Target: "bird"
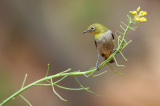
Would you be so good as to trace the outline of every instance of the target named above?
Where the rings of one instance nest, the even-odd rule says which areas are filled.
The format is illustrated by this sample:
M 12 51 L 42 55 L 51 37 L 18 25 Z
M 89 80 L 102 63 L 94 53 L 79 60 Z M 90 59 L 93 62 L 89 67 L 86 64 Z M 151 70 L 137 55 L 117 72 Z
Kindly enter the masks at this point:
M 116 49 L 114 49 L 114 44 L 113 39 L 114 41 L 114 36 L 111 30 L 104 26 L 104 25 L 97 23 L 93 23 L 95 24 L 92 24 L 87 28 L 88 29 L 84 31 L 83 34 L 88 33 L 90 33 L 94 35 L 95 39 L 95 45 L 97 49 L 98 54 L 98 58 L 96 64 L 96 68 L 98 68 L 99 55 L 102 55 L 100 56 L 104 57 L 105 60 L 109 58 L 110 55 L 114 52 L 115 52 Z M 113 59 L 108 63 L 113 63 L 114 61 L 114 59 Z

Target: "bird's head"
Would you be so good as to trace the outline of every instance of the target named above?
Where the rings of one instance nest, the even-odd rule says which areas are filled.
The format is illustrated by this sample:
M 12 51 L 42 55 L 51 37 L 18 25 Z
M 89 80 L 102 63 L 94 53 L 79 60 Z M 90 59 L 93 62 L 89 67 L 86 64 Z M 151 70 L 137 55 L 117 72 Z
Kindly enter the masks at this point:
M 102 25 L 103 24 L 96 23 L 91 25 L 90 25 L 87 30 L 84 31 L 83 34 L 89 32 L 87 33 L 91 33 L 95 35 L 98 34 L 104 33 L 109 30 L 108 29 L 108 28 Z

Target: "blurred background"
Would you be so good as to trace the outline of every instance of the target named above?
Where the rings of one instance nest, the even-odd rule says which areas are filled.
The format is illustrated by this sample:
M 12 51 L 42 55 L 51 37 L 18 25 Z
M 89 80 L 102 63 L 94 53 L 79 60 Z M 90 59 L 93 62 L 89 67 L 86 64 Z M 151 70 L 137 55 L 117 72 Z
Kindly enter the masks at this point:
M 160 1 L 158 0 L 89 0 L 31 0 L 1 0 L 0 3 L 0 102 L 1 102 L 15 92 L 20 89 L 21 86 L 26 73 L 28 74 L 26 85 L 44 77 L 47 71 L 47 64 L 50 63 L 50 70 L 49 74 L 55 74 L 72 67 L 72 71 L 78 70 L 85 71 L 92 67 L 94 67 L 97 59 L 97 54 L 93 35 L 89 34 L 82 35 L 82 33 L 90 24 L 98 22 L 108 27 L 114 32 L 118 30 L 122 31 L 119 26 L 121 21 L 126 22 L 127 17 L 125 16 L 132 10 L 136 10 L 138 6 L 141 6 L 141 10 L 144 10 L 148 12 L 147 16 L 148 21 L 140 25 L 136 31 L 129 30 L 126 40 L 129 41 L 130 39 L 134 40 L 122 51 L 129 62 L 124 61 L 121 55 L 117 53 L 116 58 L 119 64 L 124 64 L 126 68 L 118 67 L 114 64 L 112 64 L 115 70 L 127 75 L 123 76 L 116 74 L 107 66 L 100 70 L 100 72 L 107 70 L 109 71 L 101 76 L 94 78 L 86 78 L 83 76 L 78 76 L 78 78 L 84 87 L 90 87 L 90 89 L 101 96 L 98 97 L 85 91 L 67 91 L 55 88 L 58 93 L 64 98 L 68 100 L 67 102 L 61 101 L 52 91 L 52 87 L 38 86 L 34 86 L 21 94 L 34 106 L 111 106 L 160 106 L 160 67 L 159 69 L 160 61 L 160 47 L 159 49 L 160 41 L 159 31 L 160 25 Z M 21 97 L 16 97 L 15 99 L 7 103 L 6 106 L 29 106 Z M 79 87 L 79 86 L 73 77 L 68 77 L 59 84 L 68 87 Z M 104 60 L 101 57 L 101 62 Z

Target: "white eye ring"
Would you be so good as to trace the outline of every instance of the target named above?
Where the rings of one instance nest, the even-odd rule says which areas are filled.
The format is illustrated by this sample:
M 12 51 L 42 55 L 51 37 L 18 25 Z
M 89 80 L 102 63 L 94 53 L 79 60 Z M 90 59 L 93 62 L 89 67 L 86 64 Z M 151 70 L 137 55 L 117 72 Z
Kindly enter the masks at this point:
M 91 27 L 91 31 L 94 31 L 95 29 L 95 27 Z

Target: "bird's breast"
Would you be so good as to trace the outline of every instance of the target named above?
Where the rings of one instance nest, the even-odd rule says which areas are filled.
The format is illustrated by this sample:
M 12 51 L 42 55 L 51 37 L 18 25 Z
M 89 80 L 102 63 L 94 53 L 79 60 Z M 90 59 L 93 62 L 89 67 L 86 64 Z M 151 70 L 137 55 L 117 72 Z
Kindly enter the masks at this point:
M 104 33 L 103 37 L 100 38 L 96 40 L 97 46 L 97 50 L 98 48 L 99 52 L 101 55 L 106 54 L 110 54 L 114 48 L 113 37 L 112 38 L 112 33 L 110 30 L 108 31 L 105 33 Z

